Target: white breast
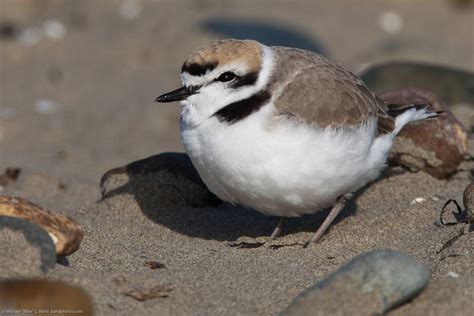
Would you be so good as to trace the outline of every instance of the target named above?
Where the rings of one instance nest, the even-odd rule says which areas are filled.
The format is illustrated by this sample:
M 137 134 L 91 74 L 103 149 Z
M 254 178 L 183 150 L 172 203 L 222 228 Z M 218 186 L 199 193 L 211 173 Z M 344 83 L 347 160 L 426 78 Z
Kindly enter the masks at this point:
M 330 128 L 315 129 L 303 124 L 293 123 L 285 117 L 275 120 L 273 104 L 268 104 L 257 112 L 234 124 L 222 123 L 215 118 L 208 119 L 197 126 L 190 126 L 181 119 L 182 141 L 188 154 L 203 180 L 211 191 L 223 200 L 252 208 L 268 215 L 285 216 L 290 217 L 315 212 L 322 208 L 331 206 L 339 195 L 352 192 L 376 178 L 384 165 L 392 141 L 389 137 L 374 142 L 376 131 L 376 118 L 359 127 L 339 131 Z

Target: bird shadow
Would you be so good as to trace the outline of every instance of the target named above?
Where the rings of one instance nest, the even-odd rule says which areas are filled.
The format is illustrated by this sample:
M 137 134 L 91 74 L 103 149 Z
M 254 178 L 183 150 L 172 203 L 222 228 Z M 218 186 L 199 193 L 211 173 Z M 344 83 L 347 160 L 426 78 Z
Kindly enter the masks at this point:
M 234 241 L 243 236 L 253 238 L 269 236 L 278 223 L 279 218 L 266 216 L 254 210 L 232 205 L 221 201 L 207 189 L 197 173 L 187 155 L 179 153 L 162 153 L 129 164 L 125 166 L 113 169 L 105 173 L 101 180 L 101 186 L 103 193 L 102 200 L 106 200 L 118 195 L 131 195 L 145 216 L 152 221 L 179 233 L 192 237 L 225 241 Z M 282 235 L 304 232 L 314 232 L 322 223 L 331 209 L 323 209 L 311 215 L 307 215 L 297 218 L 290 218 L 283 231 Z M 337 223 L 357 213 L 356 199 L 368 188 L 368 185 L 357 192 L 333 222 Z M 395 173 L 386 171 L 382 177 L 389 177 Z M 122 175 L 126 175 L 127 179 L 115 180 Z
M 230 18 L 228 17 L 213 17 L 205 20 L 200 25 L 202 29 L 227 37 L 239 39 L 252 39 L 271 46 L 285 46 L 309 50 L 324 55 L 326 51 L 322 45 L 303 30 L 299 30 L 294 27 L 280 23 L 268 21 L 260 21 Z

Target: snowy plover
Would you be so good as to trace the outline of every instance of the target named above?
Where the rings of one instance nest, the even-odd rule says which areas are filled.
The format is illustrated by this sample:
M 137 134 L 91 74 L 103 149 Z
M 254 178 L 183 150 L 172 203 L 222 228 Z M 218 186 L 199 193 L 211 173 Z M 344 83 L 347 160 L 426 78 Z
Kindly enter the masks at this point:
M 181 101 L 181 137 L 187 153 L 208 188 L 222 200 L 254 209 L 265 214 L 282 217 L 271 236 L 271 240 L 280 234 L 286 218 L 310 214 L 333 205 L 329 214 L 312 238 L 312 242 L 318 241 L 348 200 L 350 194 L 376 178 L 384 167 L 387 156 L 394 139 L 405 124 L 437 115 L 427 111 L 426 105 L 387 105 L 375 96 L 356 75 L 322 56 L 308 51 L 292 48 L 266 46 L 255 41 L 245 41 L 228 39 L 214 42 L 192 54 L 183 64 L 181 74 L 182 87 L 157 98 L 157 102 Z

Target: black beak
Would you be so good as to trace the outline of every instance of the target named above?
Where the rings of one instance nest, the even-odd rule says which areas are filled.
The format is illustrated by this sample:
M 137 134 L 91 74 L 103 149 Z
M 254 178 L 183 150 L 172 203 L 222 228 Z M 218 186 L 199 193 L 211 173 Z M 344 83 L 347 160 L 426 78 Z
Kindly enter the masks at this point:
M 184 86 L 180 88 L 175 90 L 168 93 L 166 93 L 160 96 L 153 101 L 157 102 L 169 102 L 185 100 L 188 97 L 196 93 L 196 91 L 192 91 L 189 87 Z

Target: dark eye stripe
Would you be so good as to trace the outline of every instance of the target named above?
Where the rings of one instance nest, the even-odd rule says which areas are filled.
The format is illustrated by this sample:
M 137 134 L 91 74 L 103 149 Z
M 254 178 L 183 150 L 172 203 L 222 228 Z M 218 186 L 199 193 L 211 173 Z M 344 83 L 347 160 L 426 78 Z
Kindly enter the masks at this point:
M 235 88 L 239 88 L 241 87 L 255 84 L 258 79 L 258 72 L 253 72 L 241 77 L 237 77 L 230 85 L 230 87 Z
M 190 64 L 184 63 L 182 67 L 181 72 L 187 72 L 192 75 L 196 76 L 200 76 L 205 75 L 207 71 L 211 71 L 217 67 L 218 63 L 216 62 L 209 62 L 211 63 L 202 64 L 192 63 Z

